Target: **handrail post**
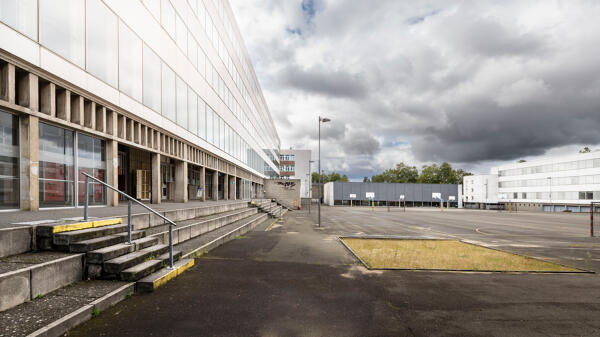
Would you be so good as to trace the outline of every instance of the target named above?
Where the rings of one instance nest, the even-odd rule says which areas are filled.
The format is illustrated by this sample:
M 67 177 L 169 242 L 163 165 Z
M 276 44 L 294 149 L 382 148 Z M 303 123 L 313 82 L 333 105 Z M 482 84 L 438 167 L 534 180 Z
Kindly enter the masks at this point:
M 172 224 L 169 224 L 169 257 L 170 269 L 173 269 L 173 233 Z
M 132 229 L 131 231 L 132 226 L 131 213 L 132 207 L 132 203 L 130 199 L 128 201 L 128 244 L 132 244 Z
M 85 177 L 84 194 L 84 221 L 87 221 L 88 219 L 88 187 L 89 189 L 88 184 L 89 179 L 86 175 Z

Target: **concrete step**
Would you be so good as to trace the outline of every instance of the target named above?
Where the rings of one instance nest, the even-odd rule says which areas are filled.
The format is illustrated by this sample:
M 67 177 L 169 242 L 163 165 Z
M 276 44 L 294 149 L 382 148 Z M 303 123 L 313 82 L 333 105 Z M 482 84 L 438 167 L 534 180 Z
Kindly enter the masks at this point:
M 132 246 L 126 243 L 122 243 L 87 252 L 87 263 L 100 264 L 104 263 L 104 262 L 129 253 L 149 247 L 158 244 L 159 240 L 157 237 L 146 237 L 132 241 Z
M 122 271 L 120 274 L 120 279 L 124 281 L 136 281 L 140 279 L 149 275 L 159 269 L 168 266 L 169 262 L 169 253 L 167 252 L 151 260 L 145 261 L 139 264 Z M 174 265 L 180 259 L 182 255 L 182 251 L 174 251 L 173 253 Z
M 91 251 L 118 244 L 127 241 L 128 237 L 127 231 L 122 233 L 102 237 L 85 240 L 72 243 L 69 246 L 69 252 L 83 253 Z M 139 239 L 143 237 L 144 233 L 140 231 L 132 231 L 132 240 Z
M 53 243 L 56 245 L 69 245 L 72 243 L 85 240 L 102 237 L 127 231 L 127 224 L 120 224 L 116 225 L 113 225 L 101 227 L 85 229 L 59 233 L 53 235 Z
M 118 274 L 122 271 L 135 265 L 147 259 L 151 259 L 156 256 L 163 254 L 168 249 L 168 245 L 155 245 L 150 247 L 142 249 L 138 251 L 132 252 L 104 262 L 103 267 L 105 274 Z
M 161 269 L 154 273 L 140 280 L 136 284 L 136 290 L 139 292 L 151 292 L 158 288 L 185 271 L 190 268 L 194 265 L 194 259 L 188 259 L 186 258 L 174 263 L 174 269 L 165 268 Z

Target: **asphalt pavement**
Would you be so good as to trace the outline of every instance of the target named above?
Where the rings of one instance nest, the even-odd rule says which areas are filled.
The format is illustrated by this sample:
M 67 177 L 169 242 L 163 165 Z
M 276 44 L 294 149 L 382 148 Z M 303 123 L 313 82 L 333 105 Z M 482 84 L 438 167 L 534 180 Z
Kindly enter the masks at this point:
M 596 270 L 600 238 L 589 238 L 589 222 L 586 232 L 586 217 L 574 214 L 508 213 L 450 210 L 443 213 L 435 209 L 394 210 L 362 208 L 323 207 L 323 227 L 315 227 L 315 214 L 304 211 L 290 213 L 283 222 L 269 227 L 263 226 L 211 252 L 208 256 L 198 259 L 195 267 L 151 294 L 136 295 L 70 332 L 68 336 L 595 336 L 600 335 L 600 280 L 596 274 L 462 273 L 452 272 L 398 271 L 370 271 L 361 266 L 337 240 L 339 235 L 388 235 L 456 238 Z

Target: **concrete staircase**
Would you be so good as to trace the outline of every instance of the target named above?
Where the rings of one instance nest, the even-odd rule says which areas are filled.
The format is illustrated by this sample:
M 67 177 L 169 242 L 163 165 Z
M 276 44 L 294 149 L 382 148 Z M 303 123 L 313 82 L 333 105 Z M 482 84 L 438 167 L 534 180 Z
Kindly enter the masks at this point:
M 270 199 L 255 199 L 250 203 L 261 211 L 268 214 L 274 218 L 280 217 L 287 209 L 275 202 Z
M 136 282 L 136 291 L 152 291 L 194 265 L 194 258 L 250 230 L 267 219 L 267 214 L 260 213 L 246 201 L 235 201 L 189 208 L 168 210 L 160 212 L 177 223 L 173 230 L 173 251 L 174 269 L 167 268 L 170 259 L 168 246 L 169 240 L 168 225 L 158 217 L 147 213 L 132 215 L 131 245 L 128 241 L 128 224 L 123 222 L 121 217 L 80 222 L 71 218 L 58 221 L 44 221 L 23 230 L 18 228 L 0 231 L 0 242 L 12 242 L 14 249 L 5 256 L 0 256 L 0 312 L 44 295 L 74 282 L 89 279 L 109 279 Z M 30 250 L 23 252 L 27 246 Z

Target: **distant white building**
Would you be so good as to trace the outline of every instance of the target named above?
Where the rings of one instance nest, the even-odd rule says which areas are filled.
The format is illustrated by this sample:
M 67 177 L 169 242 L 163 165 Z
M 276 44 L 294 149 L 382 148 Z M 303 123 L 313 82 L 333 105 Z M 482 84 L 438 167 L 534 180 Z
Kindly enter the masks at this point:
M 300 192 L 301 198 L 310 198 L 311 174 L 311 169 L 310 165 L 311 155 L 311 150 L 301 150 L 291 149 L 283 150 L 280 151 L 280 175 L 282 178 L 301 179 L 301 190 Z
M 463 204 L 465 208 L 479 208 L 484 209 L 489 208 L 493 205 L 497 205 L 499 201 L 498 196 L 498 174 L 489 174 L 487 175 L 476 175 L 463 177 Z
M 464 177 L 465 195 L 465 201 L 471 202 L 470 198 L 473 197 L 473 201 L 489 204 L 499 203 L 504 204 L 511 203 L 521 210 L 548 211 L 560 211 L 569 210 L 575 212 L 584 212 L 589 211 L 590 202 L 600 202 L 600 152 L 589 153 L 550 158 L 528 162 L 509 164 L 493 168 L 490 175 Z M 491 176 L 497 176 L 497 200 L 490 196 L 490 188 Z M 485 181 L 487 176 L 488 187 L 487 200 L 481 193 L 486 190 Z

